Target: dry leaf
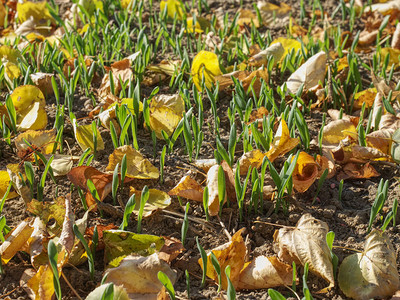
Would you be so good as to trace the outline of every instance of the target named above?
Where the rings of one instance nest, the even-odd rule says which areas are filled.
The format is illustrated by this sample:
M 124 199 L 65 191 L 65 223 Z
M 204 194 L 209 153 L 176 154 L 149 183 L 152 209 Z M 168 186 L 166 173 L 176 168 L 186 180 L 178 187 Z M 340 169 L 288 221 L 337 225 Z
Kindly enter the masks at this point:
M 272 162 L 278 157 L 284 155 L 295 147 L 296 147 L 299 142 L 299 138 L 291 138 L 290 135 L 289 130 L 286 123 L 284 119 L 282 119 L 274 138 L 273 142 L 271 144 L 271 148 L 266 154 L 269 160 Z
M 315 161 L 313 157 L 305 152 L 301 151 L 299 155 L 293 174 L 293 185 L 296 190 L 301 193 L 305 192 L 314 182 L 318 176 L 318 165 Z
M 261 51 L 258 53 L 249 58 L 248 65 L 251 66 L 257 67 L 261 67 L 262 65 L 267 66 L 268 61 L 270 57 L 273 57 L 274 61 L 274 65 L 275 65 L 279 62 L 283 55 L 285 50 L 282 45 L 282 44 L 278 42 L 279 43 L 272 44 L 267 48 L 265 50 Z
M 105 291 L 109 286 L 113 284 L 114 283 L 109 283 L 107 284 L 103 284 L 99 286 L 90 293 L 85 299 L 86 300 L 95 300 L 102 299 L 103 296 Z M 112 300 L 129 300 L 131 299 L 128 295 L 126 291 L 123 286 L 113 285 L 113 296 Z
M 346 179 L 363 179 L 380 176 L 380 175 L 370 163 L 367 163 L 362 165 L 350 162 L 343 167 L 343 172 L 345 173 L 341 173 L 337 175 L 337 179 L 338 181 Z
M 293 73 L 288 79 L 286 83 L 287 88 L 288 92 L 295 94 L 298 92 L 299 88 L 303 85 L 303 90 L 307 91 L 318 85 L 320 82 L 324 83 L 326 63 L 327 57 L 325 52 L 321 51 L 310 58 Z
M 391 48 L 396 49 L 400 49 L 400 24 L 399 22 L 396 26 L 395 32 L 394 32 L 392 37 Z
M 166 208 L 171 204 L 171 200 L 170 196 L 166 193 L 162 191 L 155 189 L 149 189 L 149 194 L 148 199 L 144 206 L 142 217 L 148 217 L 153 214 L 157 210 Z M 134 187 L 130 187 L 130 195 L 135 194 L 136 200 L 135 206 L 132 212 L 137 215 L 139 215 L 140 203 L 141 195 L 141 191 L 137 191 Z
M 382 231 L 375 229 L 367 236 L 364 246 L 364 251 L 361 253 L 356 253 L 349 256 L 344 259 L 339 269 L 338 280 L 340 288 L 347 297 L 359 300 L 365 300 L 375 298 L 385 298 L 393 295 L 398 289 L 400 285 L 399 275 L 396 266 L 396 253 L 392 245 L 388 236 Z
M 339 144 L 341 140 L 345 139 L 347 136 L 351 136 L 353 138 L 357 138 L 358 134 L 357 133 L 356 127 L 354 126 L 352 122 L 344 119 L 339 119 L 341 120 L 336 120 L 331 122 L 324 127 L 323 132 L 323 143 L 332 145 Z
M 240 171 L 240 175 L 246 175 L 250 167 L 259 169 L 261 167 L 263 160 L 266 155 L 266 154 L 259 150 L 260 149 L 256 149 L 245 153 L 240 157 L 239 161 Z
M 231 241 L 212 250 L 208 253 L 207 258 L 207 276 L 217 282 L 218 282 L 218 276 L 211 262 L 211 251 L 216 256 L 220 265 L 221 270 L 226 270 L 225 269 L 229 264 L 231 268 L 230 279 L 234 286 L 234 287 L 238 287 L 240 273 L 245 263 L 246 249 L 245 243 L 242 237 L 242 232 L 245 230 L 242 228 L 232 236 L 232 240 Z M 223 289 L 227 290 L 227 281 L 226 276 L 222 276 L 222 280 L 221 284 Z M 198 262 L 203 269 L 202 259 L 200 258 Z
M 283 2 L 279 2 L 279 6 L 273 3 L 265 1 L 257 1 L 257 6 L 260 11 L 262 19 L 264 24 L 268 26 L 271 23 L 276 19 L 282 19 L 288 16 L 291 11 L 291 7 Z
M 55 75 L 51 73 L 45 73 L 39 72 L 37 73 L 31 74 L 30 77 L 32 81 L 42 92 L 45 96 L 49 96 L 53 94 L 54 92 L 53 90 L 51 78 Z
M 163 286 L 161 282 L 158 280 L 157 273 L 161 271 L 166 274 L 173 284 L 174 284 L 177 278 L 175 271 L 173 271 L 165 261 L 159 259 L 157 254 L 155 253 L 147 257 L 129 255 L 123 259 L 118 267 L 109 269 L 105 273 L 107 277 L 105 282 L 111 282 L 117 285 L 122 285 L 130 296 L 131 297 L 135 296 L 132 294 L 157 294 Z
M 176 238 L 172 237 L 163 237 L 165 241 L 164 245 L 163 246 L 159 252 L 158 255 L 159 258 L 167 262 L 167 263 L 171 263 L 177 256 L 185 250 L 183 246 L 181 241 Z
M 106 169 L 108 171 L 114 171 L 115 167 L 118 163 L 121 165 L 121 162 L 125 154 L 126 155 L 127 163 L 127 169 L 126 176 L 128 177 L 142 179 L 158 179 L 159 175 L 158 169 L 151 164 L 149 160 L 145 159 L 139 151 L 128 145 L 124 145 L 126 146 L 117 147 L 109 157 L 109 163 Z
M 184 176 L 175 187 L 168 192 L 169 195 L 174 196 L 184 197 L 185 198 L 196 201 L 201 202 L 203 201 L 203 189 L 202 187 L 197 181 L 193 179 L 189 176 Z
M 24 246 L 28 241 L 34 229 L 32 225 L 32 218 L 28 218 L 23 221 L 16 227 L 6 236 L 6 240 L 1 244 L 0 249 L 1 260 L 3 264 L 7 264 L 13 257 L 17 252 L 22 250 Z
M 274 232 L 274 236 L 275 248 L 278 253 L 278 257 L 284 261 L 290 263 L 294 262 L 303 266 L 308 262 L 310 270 L 323 278 L 329 282 L 328 289 L 334 286 L 334 277 L 330 251 L 326 241 L 326 235 L 329 230 L 328 226 L 325 222 L 315 219 L 309 214 L 304 214 L 297 223 L 296 228 L 285 227 Z
M 252 262 L 245 264 L 244 268 L 240 271 L 240 277 L 237 288 L 240 289 L 262 289 L 274 287 L 278 286 L 291 285 L 293 278 L 293 274 L 292 267 L 282 262 L 275 257 L 257 256 Z
M 156 95 L 151 101 L 149 105 L 149 112 L 150 116 L 149 120 L 151 129 L 155 131 L 156 135 L 159 139 L 163 139 L 162 130 L 166 132 L 168 136 L 171 136 L 173 132 L 182 118 L 183 114 L 185 111 L 185 106 L 184 102 L 182 98 L 178 93 L 174 95 Z
M 1 170 L 0 173 L 0 199 L 2 199 L 8 188 L 10 181 L 11 181 L 9 173 L 7 171 Z M 7 199 L 10 199 L 14 198 L 18 196 L 18 193 L 12 188 L 9 193 Z
M 46 130 L 40 131 L 29 130 L 23 133 L 19 134 L 15 140 L 15 145 L 18 151 L 17 155 L 22 159 L 27 160 L 34 161 L 34 157 L 33 155 L 34 151 L 25 143 L 25 140 L 31 145 L 33 149 L 38 150 L 43 154 L 49 154 L 53 152 L 53 150 L 58 148 L 58 144 L 56 141 L 56 132 L 55 128 L 50 130 Z
M 93 128 L 92 124 L 86 125 L 77 125 L 77 123 L 76 119 L 73 119 L 72 123 L 76 140 L 83 151 L 84 151 L 88 148 L 90 148 L 92 153 L 93 153 L 95 149 L 94 136 Z M 100 133 L 96 125 L 95 132 L 96 130 L 97 140 L 96 151 L 103 150 L 104 150 L 104 143 Z

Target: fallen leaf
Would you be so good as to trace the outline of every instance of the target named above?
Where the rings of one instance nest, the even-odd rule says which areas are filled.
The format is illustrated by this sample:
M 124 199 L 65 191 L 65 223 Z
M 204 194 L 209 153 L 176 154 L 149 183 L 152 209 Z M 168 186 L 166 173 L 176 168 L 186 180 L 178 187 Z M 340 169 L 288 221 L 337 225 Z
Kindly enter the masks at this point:
M 159 259 L 156 253 L 147 257 L 129 255 L 123 259 L 118 267 L 108 269 L 105 273 L 106 278 L 105 282 L 111 282 L 117 285 L 122 285 L 125 289 L 131 299 L 135 299 L 139 296 L 143 297 L 144 294 L 155 294 L 159 293 L 163 286 L 161 282 L 158 279 L 157 275 L 159 271 L 161 271 L 166 274 L 172 283 L 173 285 L 177 278 L 176 272 L 171 269 L 167 263 Z M 141 293 L 142 295 L 136 295 Z
M 235 288 L 237 287 L 240 279 L 240 273 L 243 268 L 245 261 L 246 252 L 246 248 L 245 243 L 242 237 L 242 232 L 245 230 L 242 228 L 233 235 L 231 241 L 212 250 L 207 254 L 207 276 L 212 279 L 216 282 L 218 282 L 218 276 L 212 264 L 211 259 L 211 251 L 216 257 L 220 265 L 221 270 L 226 270 L 225 269 L 229 264 L 231 268 L 230 279 Z M 226 290 L 228 286 L 226 276 L 222 276 L 221 284 L 222 288 Z M 202 258 L 200 258 L 198 262 L 202 269 L 203 267 Z
M 177 196 L 186 198 L 192 200 L 200 202 L 204 201 L 203 200 L 203 188 L 197 181 L 193 179 L 189 176 L 184 176 L 173 189 L 172 189 L 167 193 L 171 196 Z
M 179 0 L 167 0 L 165 1 L 161 1 L 160 4 L 160 10 L 161 12 L 164 11 L 165 7 L 167 7 L 167 14 L 169 18 L 174 19 L 175 19 L 175 14 L 178 21 L 183 19 L 184 12 L 184 8 L 183 3 Z
M 0 198 L 1 200 L 4 196 L 8 188 L 9 184 L 11 180 L 8 172 L 3 170 L 0 170 Z M 17 197 L 18 195 L 18 193 L 12 188 L 9 193 L 7 197 L 7 199 L 11 199 Z
M 301 151 L 299 154 L 295 168 L 292 175 L 293 181 L 293 186 L 298 192 L 302 193 L 306 191 L 314 182 L 317 178 L 318 174 L 318 165 L 315 161 L 313 157 L 305 152 Z
M 166 193 L 162 191 L 155 189 L 149 189 L 149 194 L 148 199 L 144 206 L 142 217 L 148 217 L 158 210 L 161 209 L 161 210 L 167 207 L 171 204 L 171 197 Z M 139 215 L 140 206 L 141 192 L 137 190 L 131 186 L 130 189 L 130 195 L 135 194 L 136 196 L 136 201 L 135 206 L 132 212 L 137 215 Z
M 283 2 L 279 2 L 279 6 L 271 2 L 263 1 L 257 1 L 257 6 L 260 11 L 263 21 L 264 24 L 268 26 L 271 22 L 272 23 L 275 18 L 279 19 L 283 19 L 283 18 L 288 16 L 291 11 L 291 7 Z
M 46 1 L 40 2 L 35 3 L 30 1 L 25 1 L 25 2 L 17 4 L 17 8 L 18 18 L 21 23 L 26 21 L 27 20 L 31 17 L 33 17 L 34 21 L 37 23 L 48 21 L 54 22 L 54 20 L 49 11 L 47 7 L 47 3 Z
M 73 119 L 72 123 L 76 140 L 83 151 L 84 151 L 88 148 L 90 148 L 92 153 L 93 153 L 95 148 L 94 133 L 92 124 L 86 125 L 78 125 L 76 119 Z M 97 139 L 96 151 L 103 150 L 104 150 L 104 143 L 100 133 L 97 127 L 97 125 L 95 129 L 96 133 Z
M 57 154 L 52 155 L 54 156 L 53 160 L 50 165 L 53 171 L 54 176 L 63 176 L 68 174 L 71 170 L 73 166 L 74 160 L 79 160 L 80 157 L 67 155 Z M 46 159 L 50 159 L 50 155 L 45 155 Z
M 256 149 L 245 153 L 240 157 L 239 161 L 240 171 L 240 175 L 246 175 L 250 167 L 258 169 L 261 167 L 263 160 L 266 155 L 266 154 L 259 150 L 260 149 Z
M 391 48 L 396 49 L 400 49 L 400 27 L 399 22 L 396 26 L 395 32 L 394 32 L 392 37 Z
M 179 256 L 179 254 L 183 252 L 185 249 L 183 246 L 181 241 L 176 238 L 172 237 L 163 237 L 165 242 L 158 254 L 158 257 L 168 263 L 172 262 L 175 258 Z
M 164 238 L 153 235 L 141 234 L 137 234 L 132 232 L 121 230 L 104 230 L 103 233 L 103 239 L 105 246 L 105 260 L 109 262 L 116 258 L 132 254 L 138 254 L 143 256 L 147 256 L 152 254 L 156 251 L 160 250 L 164 244 Z
M 112 186 L 112 181 L 113 175 L 104 173 L 99 171 L 93 167 L 87 166 L 79 166 L 71 169 L 71 170 L 67 175 L 69 180 L 74 184 L 86 191 L 85 197 L 88 207 L 97 204 L 89 189 L 87 185 L 87 180 L 90 179 L 93 183 L 98 193 L 100 199 L 98 200 L 103 201 L 106 196 L 111 192 Z
M 173 95 L 156 95 L 151 101 L 149 105 L 150 120 L 150 126 L 153 131 L 155 131 L 156 135 L 159 139 L 163 139 L 162 130 L 166 132 L 168 136 L 171 136 L 173 132 L 182 118 L 183 114 L 185 111 L 185 105 L 183 100 L 181 96 L 177 94 Z
M 109 300 L 129 300 L 131 299 L 122 285 L 119 286 L 112 283 L 107 283 L 101 285 L 95 289 L 87 296 L 85 300 L 95 300 L 102 299 L 102 297 L 106 289 L 111 285 L 113 285 L 113 298 Z
M 295 39 L 290 39 L 282 37 L 279 37 L 271 42 L 271 45 L 275 44 L 280 43 L 284 49 L 284 52 L 281 58 L 281 61 L 285 58 L 287 54 L 288 54 L 292 51 L 294 51 L 295 55 L 298 51 L 300 51 L 302 47 L 301 42 Z
M 323 278 L 329 282 L 327 289 L 332 288 L 335 284 L 330 250 L 326 241 L 326 235 L 329 230 L 328 226 L 325 222 L 315 219 L 309 214 L 304 214 L 300 219 L 294 229 L 293 228 L 285 227 L 274 232 L 274 246 L 280 259 L 291 264 L 293 261 L 297 264 L 305 265 L 308 262 L 310 270 Z
M 246 9 L 239 9 L 239 17 L 237 21 L 237 24 L 241 27 L 243 27 L 245 25 L 251 26 L 252 24 L 252 22 L 257 29 L 260 25 L 257 17 L 254 13 L 253 11 Z
M 364 251 L 361 253 L 356 253 L 346 257 L 343 261 L 339 269 L 338 280 L 340 288 L 346 296 L 355 299 L 360 300 L 376 298 L 385 298 L 393 295 L 398 289 L 400 284 L 399 275 L 396 266 L 396 253 L 387 234 L 379 230 L 375 229 L 367 237 L 364 246 Z
M 346 179 L 363 179 L 380 176 L 380 175 L 370 163 L 362 164 L 362 165 L 350 162 L 343 167 L 343 173 L 341 173 L 337 175 L 337 179 L 338 181 Z
M 220 70 L 218 58 L 216 54 L 211 52 L 205 51 L 203 50 L 198 53 L 193 60 L 192 64 L 191 73 L 192 78 L 194 83 L 199 91 L 202 91 L 202 87 L 201 85 L 204 75 L 205 85 L 209 89 L 215 82 L 215 77 L 222 74 L 221 70 Z
M 271 144 L 271 148 L 266 154 L 269 160 L 272 162 L 278 157 L 284 155 L 298 145 L 299 141 L 299 139 L 290 137 L 289 129 L 288 128 L 286 123 L 284 119 L 282 119 L 274 138 L 273 142 Z
M 390 155 L 390 150 L 392 143 L 392 135 L 394 134 L 394 130 L 384 129 L 379 129 L 381 130 L 374 131 L 366 135 L 366 141 L 368 146 L 380 150 L 382 153 Z
M 355 94 L 354 97 L 354 101 L 353 108 L 357 109 L 361 109 L 363 105 L 364 102 L 366 107 L 366 108 L 370 108 L 373 106 L 377 91 L 376 88 L 371 88 L 364 90 Z
M 32 225 L 32 218 L 28 218 L 23 221 L 16 227 L 6 236 L 6 240 L 1 244 L 0 249 L 1 260 L 3 264 L 7 264 L 13 257 L 17 252 L 22 250 L 24 246 L 28 241 L 34 229 Z
M 303 90 L 307 91 L 316 86 L 321 82 L 324 83 L 326 63 L 327 57 L 325 52 L 321 51 L 310 58 L 302 65 L 290 76 L 286 82 L 286 85 L 288 92 L 295 94 L 298 92 L 299 88 L 303 85 Z
M 339 119 L 341 120 L 337 120 L 330 122 L 324 127 L 323 132 L 323 138 L 322 140 L 324 144 L 328 144 L 332 145 L 339 144 L 341 140 L 345 139 L 347 136 L 351 136 L 353 138 L 357 138 L 358 136 L 356 128 L 351 121 L 350 121 L 343 119 Z
M 126 155 L 127 163 L 127 169 L 126 176 L 128 177 L 142 179 L 159 179 L 159 170 L 151 164 L 149 160 L 145 159 L 139 151 L 128 145 L 126 145 L 116 148 L 113 152 L 109 157 L 109 163 L 106 169 L 108 171 L 114 171 L 115 167 L 118 162 L 121 166 L 121 162 L 124 155 Z
M 40 89 L 35 86 L 31 85 L 24 85 L 18 87 L 12 92 L 11 97 L 13 103 L 17 114 L 17 126 L 19 130 L 39 130 L 44 129 L 47 125 L 47 114 L 45 110 L 45 99 L 43 94 Z
M 278 286 L 291 286 L 293 278 L 293 274 L 292 267 L 282 262 L 275 257 L 257 256 L 252 262 L 245 264 L 244 268 L 240 271 L 240 276 L 237 288 L 240 289 L 263 289 L 270 288 Z
M 42 92 L 45 96 L 49 96 L 53 94 L 54 92 L 53 90 L 51 78 L 54 77 L 54 73 L 45 73 L 40 72 L 32 74 L 31 73 L 30 77 L 32 81 Z
M 280 42 L 274 44 L 271 44 L 269 47 L 262 51 L 249 58 L 248 65 L 251 66 L 257 67 L 261 67 L 262 65 L 267 66 L 268 61 L 271 56 L 274 60 L 274 65 L 275 65 L 279 62 L 283 55 L 285 50 Z
M 26 141 L 31 145 L 33 149 L 38 150 L 43 154 L 49 154 L 53 152 L 53 150 L 58 148 L 58 144 L 56 141 L 56 132 L 56 129 L 46 130 L 41 131 L 29 130 L 25 132 L 18 135 L 15 140 L 15 145 L 18 151 L 17 155 L 22 159 L 26 160 L 35 161 L 33 156 L 34 152 L 25 142 Z
M 239 80 L 242 84 L 243 88 L 247 90 L 250 87 L 251 83 L 256 94 L 259 94 L 262 84 L 261 78 L 265 82 L 267 82 L 269 78 L 268 70 L 264 67 L 260 67 L 260 68 L 254 71 L 241 70 L 221 75 L 215 76 L 215 81 L 219 82 L 219 90 L 225 90 L 226 88 L 234 83 L 232 79 L 234 77 Z M 256 78 L 254 82 L 253 81 L 254 78 Z

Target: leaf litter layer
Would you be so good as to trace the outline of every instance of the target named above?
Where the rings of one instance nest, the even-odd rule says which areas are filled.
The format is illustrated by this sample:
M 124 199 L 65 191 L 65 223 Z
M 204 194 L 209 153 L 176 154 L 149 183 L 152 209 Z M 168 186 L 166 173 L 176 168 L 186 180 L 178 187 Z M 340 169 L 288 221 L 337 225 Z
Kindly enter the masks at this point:
M 113 283 L 121 298 L 143 293 L 164 299 L 168 293 L 157 278 L 157 271 L 165 272 L 180 299 L 189 296 L 185 270 L 190 278 L 190 297 L 196 299 L 222 297 L 218 289 L 219 280 L 210 257 L 212 249 L 221 268 L 222 293 L 232 295 L 225 272 L 230 265 L 230 282 L 235 286 L 237 299 L 264 298 L 272 287 L 287 297 L 308 295 L 305 282 L 311 294 L 326 299 L 389 297 L 398 290 L 398 271 L 395 267 L 399 230 L 396 208 L 398 195 L 397 164 L 400 160 L 398 152 L 398 68 L 399 10 L 396 1 L 368 6 L 361 1 L 339 4 L 332 1 L 287 1 L 278 5 L 264 1 L 219 2 L 215 1 L 184 1 L 143 1 L 82 1 L 78 3 L 24 4 L 7 3 L 8 13 L 1 42 L 2 69 L 0 191 L 1 198 L 10 189 L 2 211 L 1 225 L 5 240 L 0 247 L 4 272 L 0 285 L 1 294 L 16 298 L 36 294 L 37 299 L 48 299 L 54 293 L 61 294 L 63 299 L 84 298 L 99 285 L 104 274 L 115 274 L 105 281 Z M 50 240 L 57 246 L 60 288 L 58 292 L 48 253 Z M 209 254 L 206 283 L 201 286 L 202 263 L 195 238 Z M 141 272 L 143 281 L 132 289 L 132 266 Z M 297 294 L 283 286 L 292 286 L 293 261 L 297 272 Z M 334 231 L 333 253 L 325 238 L 328 231 Z M 347 278 L 353 270 L 358 279 L 349 286 Z M 83 236 L 91 251 L 85 248 L 72 222 Z M 103 285 L 91 297 L 99 297 L 107 288 Z M 71 191 L 72 210 L 64 200 Z M 311 273 L 303 278 L 306 262 Z M 360 294 L 364 286 L 368 286 L 369 295 Z M 372 249 L 375 241 L 380 249 Z M 109 256 L 118 247 L 117 255 Z

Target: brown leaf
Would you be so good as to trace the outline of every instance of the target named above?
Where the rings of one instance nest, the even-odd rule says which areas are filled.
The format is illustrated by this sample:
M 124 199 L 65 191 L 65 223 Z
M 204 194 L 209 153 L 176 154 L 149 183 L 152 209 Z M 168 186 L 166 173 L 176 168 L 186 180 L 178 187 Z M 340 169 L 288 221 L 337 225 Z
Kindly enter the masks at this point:
M 158 254 L 158 257 L 168 263 L 172 262 L 177 256 L 185 250 L 183 246 L 181 241 L 173 237 L 169 237 L 163 236 L 165 242 Z
M 315 161 L 313 157 L 305 152 L 301 151 L 299 155 L 293 174 L 293 185 L 296 190 L 301 193 L 305 192 L 312 185 L 316 179 L 318 175 L 318 165 Z
M 240 175 L 246 175 L 250 167 L 258 169 L 261 167 L 263 160 L 266 155 L 266 154 L 262 153 L 259 149 L 255 149 L 255 150 L 250 151 L 243 154 L 239 160 L 240 171 Z
M 196 181 L 189 176 L 184 176 L 175 187 L 168 192 L 169 195 L 174 196 L 184 197 L 185 198 L 196 201 L 201 202 L 203 201 L 203 189 L 201 185 Z
M 103 250 L 105 246 L 103 239 L 103 231 L 108 230 L 118 229 L 118 226 L 117 226 L 113 224 L 103 225 L 99 224 L 97 225 L 98 237 L 98 244 L 96 249 L 99 250 Z M 94 226 L 87 228 L 85 231 L 85 237 L 86 235 L 89 240 L 92 240 L 95 226 Z
M 370 163 L 367 163 L 363 165 L 358 164 L 349 162 L 345 165 L 343 169 L 343 173 L 339 173 L 337 176 L 337 180 L 339 181 L 343 179 L 363 179 L 380 176 L 380 175 Z
M 329 282 L 328 288 L 333 287 L 335 283 L 334 279 L 333 268 L 330 251 L 326 241 L 326 234 L 328 233 L 329 229 L 328 225 L 324 222 L 314 218 L 309 214 L 304 214 L 298 222 L 295 228 L 285 227 L 274 232 L 274 247 L 278 253 L 278 257 L 284 261 L 291 264 L 293 261 L 304 266 L 308 262 L 310 270 L 323 278 Z
M 271 162 L 273 162 L 276 158 L 285 154 L 291 150 L 295 147 L 296 147 L 299 142 L 299 139 L 290 137 L 289 129 L 288 128 L 286 123 L 284 119 L 282 119 L 274 138 L 273 142 L 271 144 L 271 148 L 266 154 Z

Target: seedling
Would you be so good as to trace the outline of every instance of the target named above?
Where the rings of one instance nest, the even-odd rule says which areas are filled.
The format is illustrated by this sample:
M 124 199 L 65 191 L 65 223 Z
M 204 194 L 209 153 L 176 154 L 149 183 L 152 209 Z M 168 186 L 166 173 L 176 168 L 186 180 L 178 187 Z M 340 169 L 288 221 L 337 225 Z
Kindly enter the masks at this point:
M 185 246 L 185 242 L 188 229 L 189 225 L 188 218 L 188 212 L 190 205 L 188 201 L 186 204 L 185 211 L 185 213 L 182 225 L 181 232 L 182 239 L 181 240 L 183 248 Z
M 167 150 L 167 145 L 164 145 L 161 153 L 160 160 L 160 183 L 162 184 L 164 180 L 164 172 L 165 158 Z
M 388 180 L 384 181 L 382 178 L 379 183 L 376 195 L 375 200 L 371 208 L 370 218 L 368 226 L 367 232 L 371 232 L 372 225 L 375 219 L 378 214 L 382 209 L 385 202 L 387 198 L 388 194 L 389 181 Z
M 47 162 L 40 181 L 38 184 L 37 189 L 37 197 L 39 201 L 43 201 L 43 194 L 46 177 L 50 167 L 50 165 L 52 162 L 54 158 L 53 154 Z
M 207 185 L 204 189 L 203 194 L 203 206 L 205 213 L 207 223 L 209 220 L 208 204 L 209 200 L 209 194 Z
M 221 290 L 222 284 L 222 278 L 221 267 L 219 262 L 217 258 L 213 252 L 210 253 L 211 262 L 217 274 L 218 280 L 218 287 L 217 292 L 218 294 Z
M 312 300 L 313 298 L 307 284 L 308 273 L 309 267 L 309 263 L 307 262 L 304 267 L 303 282 L 303 290 L 304 298 L 302 299 L 308 300 Z
M 219 208 L 219 214 L 221 217 L 223 205 L 226 199 L 226 193 L 225 174 L 222 166 L 220 164 L 218 171 L 218 190 Z
M 75 223 L 73 226 L 73 230 L 76 237 L 79 239 L 83 246 L 87 254 L 88 260 L 89 269 L 91 280 L 94 280 L 94 258 L 92 252 L 85 239 L 81 232 L 80 232 L 78 227 Z
M 282 294 L 277 291 L 273 289 L 268 289 L 268 294 L 271 298 L 271 300 L 286 300 L 286 299 Z
M 227 294 L 228 300 L 232 300 L 236 299 L 236 294 L 235 287 L 233 285 L 232 281 L 230 279 L 231 268 L 229 264 L 225 269 L 225 274 L 227 278 L 228 287 L 227 288 Z
M 340 203 L 342 200 L 342 193 L 343 189 L 344 181 L 342 178 L 339 184 L 338 199 Z
M 329 172 L 329 169 L 325 169 L 320 178 L 319 178 L 317 190 L 312 202 L 312 206 L 314 204 L 321 189 Z
M 129 222 L 129 219 L 135 207 L 136 202 L 135 197 L 137 195 L 133 194 L 132 194 L 127 203 L 125 206 L 123 218 L 123 220 L 120 226 L 119 227 L 120 230 L 126 230 L 127 227 Z
M 112 283 L 108 284 L 103 293 L 101 300 L 113 300 L 114 298 L 114 285 L 115 284 Z
M 382 231 L 384 232 L 392 219 L 393 221 L 393 227 L 397 226 L 396 225 L 396 220 L 398 204 L 398 199 L 396 198 L 393 203 L 392 208 L 392 209 L 387 215 L 384 221 L 384 223 L 381 228 Z
M 336 280 L 337 269 L 339 261 L 338 257 L 334 254 L 332 250 L 333 248 L 333 244 L 335 237 L 335 233 L 332 231 L 331 231 L 327 233 L 326 239 L 328 246 L 330 250 L 333 267 L 334 275 Z
M 200 244 L 198 238 L 198 236 L 196 236 L 196 243 L 200 253 L 202 260 L 202 266 L 203 271 L 202 276 L 201 287 L 204 287 L 206 278 L 207 268 L 207 255 L 204 249 Z
M 239 210 L 239 219 L 241 223 L 243 219 L 244 201 L 244 199 L 247 187 L 248 182 L 251 174 L 251 170 L 252 168 L 250 167 L 247 173 L 247 175 L 243 185 L 241 184 L 240 175 L 240 166 L 238 161 L 235 174 L 235 189 Z
M 138 216 L 137 231 L 139 234 L 141 231 L 141 226 L 142 218 L 144 210 L 144 207 L 149 197 L 149 190 L 147 186 L 144 186 L 144 187 L 141 194 L 140 205 Z
M 116 201 L 117 193 L 119 185 L 119 173 L 118 175 L 119 168 L 119 164 L 118 162 L 114 170 L 113 175 L 112 186 L 112 190 L 113 204 L 116 205 Z
M 171 300 L 175 300 L 175 291 L 173 285 L 171 281 L 167 275 L 161 271 L 160 270 L 157 274 L 157 276 L 160 282 L 163 284 L 167 291 L 171 299 Z
M 53 273 L 53 283 L 55 292 L 57 299 L 61 300 L 62 298 L 60 281 L 59 280 L 59 274 L 57 265 L 58 263 L 58 252 L 57 247 L 53 241 L 54 240 L 50 240 L 48 244 L 48 254 L 49 262 L 51 269 Z

